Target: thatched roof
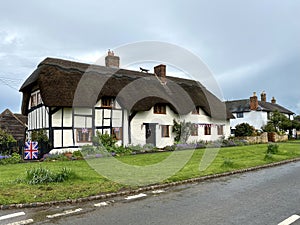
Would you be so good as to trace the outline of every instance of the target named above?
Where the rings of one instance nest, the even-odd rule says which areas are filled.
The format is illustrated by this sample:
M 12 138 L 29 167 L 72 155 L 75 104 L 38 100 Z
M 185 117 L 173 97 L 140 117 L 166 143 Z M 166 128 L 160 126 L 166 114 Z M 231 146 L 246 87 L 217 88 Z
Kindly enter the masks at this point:
M 250 112 L 250 100 L 248 99 L 243 99 L 241 100 L 227 101 L 225 102 L 228 110 L 233 113 L 242 112 Z M 261 111 L 272 112 L 278 111 L 285 114 L 293 115 L 295 113 L 275 103 L 273 103 L 262 101 L 258 101 L 258 106 L 257 111 Z
M 45 106 L 54 107 L 94 106 L 99 99 L 104 96 L 115 97 L 122 106 L 132 111 L 144 111 L 149 110 L 155 103 L 167 103 L 177 113 L 184 115 L 191 111 L 197 106 L 201 107 L 207 115 L 217 119 L 228 119 L 233 115 L 226 110 L 226 105 L 222 102 L 197 81 L 167 76 L 167 83 L 163 86 L 154 74 L 122 69 L 115 69 L 102 66 L 86 64 L 59 59 L 50 58 L 46 58 L 28 78 L 19 90 L 23 92 L 22 113 L 27 116 L 30 95 L 33 91 L 39 89 Z

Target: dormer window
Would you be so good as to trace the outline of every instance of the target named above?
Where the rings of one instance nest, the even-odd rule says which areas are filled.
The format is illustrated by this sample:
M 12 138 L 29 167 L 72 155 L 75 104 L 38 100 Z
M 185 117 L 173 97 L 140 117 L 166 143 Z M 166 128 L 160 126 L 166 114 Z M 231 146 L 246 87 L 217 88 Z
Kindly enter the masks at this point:
M 38 91 L 31 94 L 30 103 L 30 107 L 32 107 L 30 108 L 35 107 L 39 105 L 42 104 L 42 100 L 41 96 L 40 91 Z
M 114 108 L 114 99 L 111 97 L 103 97 L 101 100 L 101 106 L 103 107 L 110 108 Z
M 156 104 L 154 107 L 154 114 L 166 114 L 166 105 L 164 104 Z
M 243 118 L 244 116 L 243 112 L 239 112 L 235 115 L 237 115 L 237 118 Z

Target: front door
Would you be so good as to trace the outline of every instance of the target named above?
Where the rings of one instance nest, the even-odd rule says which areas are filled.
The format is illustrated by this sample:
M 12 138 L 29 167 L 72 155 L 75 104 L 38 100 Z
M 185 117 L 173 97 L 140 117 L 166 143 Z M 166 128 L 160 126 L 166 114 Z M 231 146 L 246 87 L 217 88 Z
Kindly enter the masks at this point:
M 156 144 L 156 124 L 152 123 L 148 123 L 144 125 L 146 125 L 146 143 L 148 144 L 152 144 L 154 147 Z

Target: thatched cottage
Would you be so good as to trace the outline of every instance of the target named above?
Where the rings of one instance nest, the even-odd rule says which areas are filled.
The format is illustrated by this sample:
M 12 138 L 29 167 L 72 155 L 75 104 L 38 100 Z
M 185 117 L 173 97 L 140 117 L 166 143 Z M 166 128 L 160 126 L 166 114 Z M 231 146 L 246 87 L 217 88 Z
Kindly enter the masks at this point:
M 93 65 L 53 58 L 47 58 L 40 63 L 37 68 L 24 83 L 20 90 L 23 94 L 22 113 L 28 116 L 28 131 L 46 129 L 53 148 L 69 148 L 91 143 L 92 137 L 96 131 L 113 135 L 119 140 L 119 144 L 125 145 L 134 144 L 152 144 L 158 147 L 174 144 L 174 136 L 172 132 L 173 120 L 191 122 L 195 128 L 189 138 L 189 142 L 200 140 L 215 140 L 221 137 L 230 135 L 230 129 L 229 120 L 233 115 L 226 110 L 226 105 L 197 81 L 169 76 L 166 76 L 166 65 L 159 65 L 154 68 L 154 73 L 149 73 L 123 69 L 119 69 L 119 57 L 110 51 L 106 57 L 106 66 Z

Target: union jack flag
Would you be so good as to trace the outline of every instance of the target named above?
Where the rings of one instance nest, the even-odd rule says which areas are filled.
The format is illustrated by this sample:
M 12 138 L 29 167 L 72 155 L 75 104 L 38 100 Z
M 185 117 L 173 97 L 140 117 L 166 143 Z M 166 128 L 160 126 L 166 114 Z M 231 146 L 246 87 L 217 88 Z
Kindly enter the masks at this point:
M 27 141 L 29 142 L 25 142 L 24 157 L 24 159 L 38 159 L 38 142 Z

